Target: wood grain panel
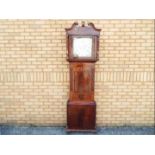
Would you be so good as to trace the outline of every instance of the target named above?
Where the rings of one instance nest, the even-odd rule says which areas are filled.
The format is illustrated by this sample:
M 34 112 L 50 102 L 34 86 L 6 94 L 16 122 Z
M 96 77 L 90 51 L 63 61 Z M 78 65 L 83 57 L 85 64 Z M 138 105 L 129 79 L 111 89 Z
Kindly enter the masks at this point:
M 92 63 L 71 63 L 70 66 L 70 100 L 78 100 L 89 101 L 93 101 L 94 99 L 94 64 Z

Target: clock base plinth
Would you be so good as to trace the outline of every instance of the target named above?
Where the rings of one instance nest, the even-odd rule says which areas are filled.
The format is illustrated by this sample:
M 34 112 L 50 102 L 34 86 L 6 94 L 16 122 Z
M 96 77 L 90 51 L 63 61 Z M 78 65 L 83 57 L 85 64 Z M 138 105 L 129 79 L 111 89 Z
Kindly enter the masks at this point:
M 68 101 L 67 106 L 67 131 L 93 131 L 93 133 L 96 129 L 96 103 L 93 101 Z

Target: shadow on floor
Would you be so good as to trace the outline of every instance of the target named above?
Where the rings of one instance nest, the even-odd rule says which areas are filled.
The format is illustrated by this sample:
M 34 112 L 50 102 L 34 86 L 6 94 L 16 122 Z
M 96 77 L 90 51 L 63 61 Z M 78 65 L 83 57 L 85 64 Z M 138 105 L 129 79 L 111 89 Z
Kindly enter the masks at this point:
M 95 133 L 87 132 L 66 132 L 65 127 L 44 127 L 24 126 L 6 125 L 0 125 L 0 135 L 155 135 L 155 128 L 153 127 L 98 127 Z

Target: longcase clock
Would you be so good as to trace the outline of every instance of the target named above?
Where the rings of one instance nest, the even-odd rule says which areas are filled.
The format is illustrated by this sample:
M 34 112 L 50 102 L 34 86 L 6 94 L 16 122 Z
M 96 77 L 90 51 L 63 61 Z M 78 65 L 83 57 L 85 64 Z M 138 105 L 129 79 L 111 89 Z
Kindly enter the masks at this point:
M 89 23 L 86 27 L 84 23 L 81 26 L 74 22 L 71 28 L 66 28 L 67 50 L 68 50 L 67 59 L 69 61 L 70 71 L 70 88 L 69 99 L 67 103 L 67 130 L 70 131 L 91 131 L 89 130 L 95 131 L 96 125 L 96 103 L 94 99 L 94 89 L 95 67 L 95 63 L 98 59 L 99 41 L 100 29 L 95 28 L 94 24 L 93 23 Z

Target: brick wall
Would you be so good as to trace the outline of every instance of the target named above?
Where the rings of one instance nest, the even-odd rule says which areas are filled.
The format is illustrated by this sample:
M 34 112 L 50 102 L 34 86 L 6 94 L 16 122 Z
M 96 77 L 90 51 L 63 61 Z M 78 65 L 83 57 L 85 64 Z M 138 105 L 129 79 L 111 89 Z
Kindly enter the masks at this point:
M 66 125 L 66 102 L 68 98 L 69 88 L 69 66 L 66 60 L 66 39 L 64 28 L 68 28 L 75 20 L 0 20 L 0 123 L 15 124 L 58 125 Z M 94 23 L 96 27 L 102 29 L 100 40 L 99 60 L 96 64 L 95 94 L 95 98 L 97 102 L 97 125 L 104 125 L 108 126 L 119 125 L 154 125 L 154 20 L 86 20 Z

